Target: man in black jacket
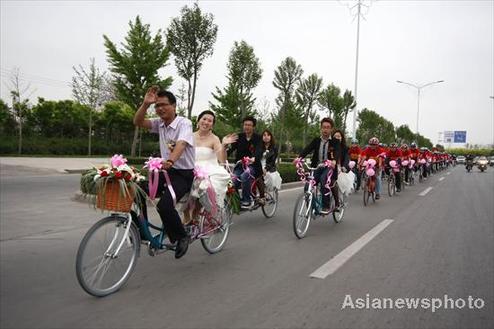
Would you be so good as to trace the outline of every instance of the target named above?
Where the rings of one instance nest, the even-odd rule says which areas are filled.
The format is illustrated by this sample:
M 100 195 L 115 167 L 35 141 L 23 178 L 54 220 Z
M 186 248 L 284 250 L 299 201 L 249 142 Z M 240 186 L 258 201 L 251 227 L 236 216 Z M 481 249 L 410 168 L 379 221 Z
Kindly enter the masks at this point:
M 339 211 L 339 203 L 338 188 L 336 185 L 337 175 L 338 171 L 336 165 L 339 162 L 341 150 L 340 149 L 340 141 L 331 138 L 332 132 L 334 125 L 334 121 L 329 118 L 322 118 L 320 125 L 321 136 L 313 139 L 310 144 L 305 147 L 299 155 L 299 158 L 305 158 L 310 153 L 312 153 L 311 163 L 310 167 L 316 167 L 326 160 L 331 160 L 333 163 L 333 169 L 331 179 L 332 193 L 335 199 L 336 211 Z M 330 209 L 330 200 L 328 187 L 325 187 L 329 171 L 329 167 L 323 166 L 317 169 L 314 173 L 314 177 L 318 184 L 322 182 L 322 209 L 321 214 L 328 214 Z
M 234 169 L 234 175 L 238 178 L 234 181 L 236 189 L 242 187 L 241 208 L 248 208 L 252 206 L 251 189 L 252 183 L 254 179 L 262 175 L 261 159 L 262 155 L 261 147 L 262 143 L 261 136 L 255 133 L 256 119 L 250 116 L 248 116 L 243 119 L 243 133 L 238 134 L 238 138 L 235 142 L 231 144 L 227 151 L 229 155 L 236 151 L 235 162 L 237 162 L 245 157 L 249 157 L 249 164 L 245 171 L 242 163 L 238 164 Z

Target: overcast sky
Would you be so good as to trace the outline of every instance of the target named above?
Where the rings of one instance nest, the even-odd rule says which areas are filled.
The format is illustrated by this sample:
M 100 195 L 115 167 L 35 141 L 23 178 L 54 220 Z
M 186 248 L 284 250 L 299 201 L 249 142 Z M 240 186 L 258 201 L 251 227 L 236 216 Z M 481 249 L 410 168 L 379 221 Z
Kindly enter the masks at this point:
M 419 85 L 438 80 L 446 81 L 423 89 L 420 101 L 419 132 L 437 143 L 439 131 L 467 130 L 467 142 L 485 144 L 494 143 L 494 90 L 494 1 L 366 1 L 365 20 L 361 21 L 358 89 L 358 108 L 370 108 L 397 125 L 406 124 L 415 132 L 417 109 L 417 89 L 395 82 L 401 80 Z M 254 92 L 258 100 L 267 100 L 274 111 L 274 100 L 278 93 L 272 84 L 275 69 L 287 55 L 292 57 L 304 68 L 304 77 L 315 72 L 323 77 L 325 86 L 330 83 L 353 91 L 354 87 L 357 22 L 348 7 L 354 5 L 355 1 L 198 1 L 202 10 L 213 14 L 219 29 L 213 56 L 206 60 L 199 79 L 194 114 L 206 109 L 216 87 L 225 87 L 226 62 L 234 41 L 244 40 L 253 47 L 264 69 L 262 80 Z M 71 98 L 71 89 L 67 86 L 73 75 L 72 67 L 81 64 L 87 67 L 92 56 L 102 70 L 108 69 L 102 35 L 106 34 L 113 42 L 120 43 L 128 32 L 128 22 L 140 14 L 144 23 L 150 24 L 153 33 L 167 28 L 171 19 L 179 15 L 181 7 L 194 2 L 184 1 L 1 1 L 1 98 L 8 100 L 8 92 L 4 84 L 14 66 L 20 68 L 22 78 L 30 82 L 35 92 L 30 98 L 63 99 Z M 170 60 L 163 73 L 175 77 L 171 91 L 177 91 L 182 81 L 176 74 L 174 60 Z

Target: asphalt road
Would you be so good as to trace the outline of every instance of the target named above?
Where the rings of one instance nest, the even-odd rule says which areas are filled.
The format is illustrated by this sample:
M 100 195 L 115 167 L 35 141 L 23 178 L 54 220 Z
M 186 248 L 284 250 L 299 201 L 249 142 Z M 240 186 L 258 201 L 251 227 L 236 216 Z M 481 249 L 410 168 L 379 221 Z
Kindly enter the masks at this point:
M 267 221 L 259 211 L 236 216 L 225 249 L 217 255 L 207 255 L 198 241 L 192 244 L 186 256 L 177 261 L 170 252 L 151 258 L 143 248 L 133 276 L 119 292 L 104 298 L 93 298 L 80 289 L 75 276 L 75 257 L 79 243 L 88 228 L 104 214 L 85 204 L 71 200 L 78 187 L 79 175 L 55 174 L 46 175 L 0 176 L 0 328 L 13 328 L 281 328 L 494 328 L 494 169 L 467 174 L 461 166 L 436 174 L 425 182 L 408 188 L 397 197 L 386 197 L 364 208 L 360 193 L 353 194 L 344 221 L 338 224 L 325 218 L 313 221 L 305 238 L 299 241 L 292 232 L 292 211 L 300 189 L 282 190 L 277 215 Z M 444 299 L 446 295 L 458 304 L 447 309 L 430 307 L 381 309 L 377 306 L 365 308 L 355 306 L 359 298 L 373 300 L 408 298 Z M 393 221 L 334 272 L 323 279 L 311 278 L 311 274 L 386 219 Z M 478 302 L 470 308 L 468 302 L 469 297 Z M 420 196 L 429 187 L 429 193 Z

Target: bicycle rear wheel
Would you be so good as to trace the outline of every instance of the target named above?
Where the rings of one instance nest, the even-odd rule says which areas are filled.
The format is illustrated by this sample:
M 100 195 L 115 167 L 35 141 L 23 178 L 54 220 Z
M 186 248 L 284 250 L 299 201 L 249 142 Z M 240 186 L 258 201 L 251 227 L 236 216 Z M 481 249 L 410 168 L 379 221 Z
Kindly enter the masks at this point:
M 369 201 L 370 194 L 369 189 L 369 180 L 367 177 L 366 179 L 362 181 L 363 185 L 363 200 L 364 206 L 368 206 L 367 205 Z
M 313 195 L 310 193 L 302 193 L 298 198 L 294 209 L 293 218 L 293 229 L 295 234 L 298 239 L 302 239 L 306 234 L 308 230 L 312 216 L 312 201 Z
M 278 190 L 275 188 L 273 191 L 264 193 L 266 197 L 265 200 L 265 205 L 262 206 L 262 211 L 265 217 L 268 218 L 272 218 L 275 214 L 277 209 L 278 201 Z
M 391 198 L 395 193 L 396 192 L 395 185 L 395 177 L 392 173 L 388 178 L 388 194 Z
M 81 242 L 77 253 L 76 264 L 76 273 L 78 281 L 82 288 L 89 294 L 98 297 L 102 297 L 113 293 L 120 289 L 129 278 L 132 272 L 135 267 L 140 250 L 140 237 L 137 229 L 130 219 L 122 216 L 114 215 L 102 219 L 93 225 L 85 235 Z M 126 233 L 127 225 L 131 225 L 128 231 L 128 236 Z
M 214 254 L 222 250 L 225 244 L 229 234 L 229 230 L 233 213 L 230 208 L 226 203 L 222 209 L 218 209 L 218 215 L 216 219 L 211 219 L 209 223 L 207 218 L 202 217 L 200 226 L 201 225 L 200 229 L 201 233 L 205 233 L 204 236 L 201 236 L 201 243 L 204 249 L 210 254 Z M 206 233 L 209 230 L 209 233 Z

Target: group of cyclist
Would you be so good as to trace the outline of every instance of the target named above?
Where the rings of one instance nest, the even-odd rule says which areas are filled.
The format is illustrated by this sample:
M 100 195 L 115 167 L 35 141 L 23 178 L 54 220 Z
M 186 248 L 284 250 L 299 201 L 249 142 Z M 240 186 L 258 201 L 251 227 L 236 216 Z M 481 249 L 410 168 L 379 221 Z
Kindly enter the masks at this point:
M 405 143 L 399 146 L 397 142 L 392 142 L 389 146 L 379 143 L 378 137 L 373 137 L 368 140 L 368 145 L 361 150 L 357 140 L 352 140 L 352 144 L 349 150 L 350 159 L 358 164 L 354 169 L 357 179 L 356 186 L 356 190 L 360 189 L 361 185 L 362 169 L 362 165 L 365 160 L 374 159 L 376 162 L 376 199 L 380 199 L 381 187 L 381 176 L 383 171 L 388 176 L 392 174 L 395 176 L 396 187 L 396 191 L 400 192 L 402 188 L 402 184 L 408 184 L 411 178 L 411 174 L 418 173 L 421 178 L 425 179 L 432 173 L 445 168 L 452 164 L 454 160 L 453 156 L 444 152 L 440 152 L 435 148 L 431 151 L 425 147 L 418 148 L 417 144 L 413 142 L 409 145 Z M 402 182 L 401 172 L 402 168 L 404 171 L 404 182 Z
M 134 125 L 146 128 L 159 135 L 160 152 L 167 175 L 160 174 L 159 189 L 160 200 L 156 206 L 171 244 L 176 242 L 175 257 L 180 259 L 186 252 L 190 241 L 181 218 L 174 206 L 179 199 L 192 190 L 198 164 L 205 166 L 210 175 L 210 179 L 219 199 L 218 206 L 222 207 L 227 185 L 231 177 L 237 190 L 241 189 L 241 208 L 248 209 L 253 206 L 251 188 L 255 180 L 261 205 L 264 201 L 266 179 L 277 186 L 281 185 L 281 178 L 276 169 L 278 150 L 272 133 L 268 130 L 264 130 L 261 135 L 255 133 L 256 119 L 250 116 L 243 118 L 241 133 L 233 133 L 225 136 L 221 141 L 212 131 L 216 117 L 212 111 L 203 111 L 198 117 L 197 131 L 193 132 L 192 122 L 186 118 L 176 115 L 176 97 L 170 92 L 152 86 L 146 93 L 143 103 L 136 113 L 134 119 Z M 341 208 L 337 182 L 339 173 L 354 171 L 356 178 L 356 190 L 360 190 L 362 179 L 362 166 L 366 160 L 375 159 L 376 173 L 376 199 L 380 198 L 382 173 L 395 174 L 397 191 L 401 190 L 402 184 L 408 182 L 411 172 L 419 172 L 424 178 L 434 171 L 449 165 L 452 156 L 423 148 L 419 149 L 415 143 L 399 145 L 393 142 L 388 146 L 380 144 L 377 137 L 372 137 L 366 146 L 361 148 L 357 140 L 353 139 L 350 147 L 346 146 L 344 132 L 335 128 L 333 119 L 323 118 L 320 123 L 320 136 L 313 139 L 304 148 L 294 162 L 299 161 L 311 154 L 311 167 L 319 167 L 314 173 L 315 180 L 319 183 L 328 182 L 321 185 L 322 199 L 322 214 L 328 214 L 331 194 L 336 202 L 333 211 L 338 212 Z M 390 172 L 390 164 L 399 166 L 406 161 L 414 161 L 414 166 L 405 166 L 405 182 L 401 182 L 401 175 L 394 170 Z M 227 156 L 235 154 L 235 165 L 232 176 L 226 172 L 224 166 Z M 158 119 L 146 119 L 147 110 L 153 104 Z M 144 203 L 143 215 L 147 216 Z

